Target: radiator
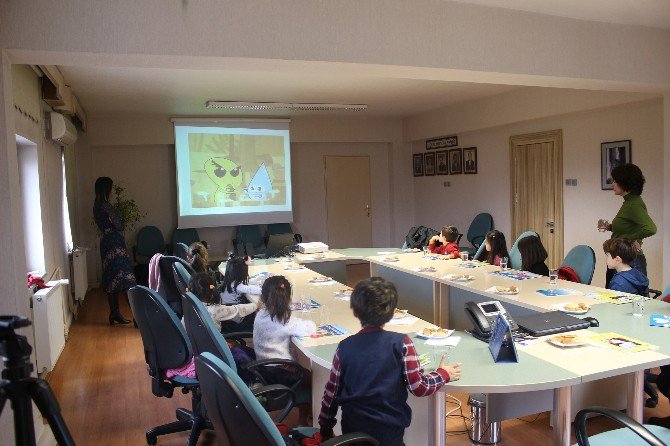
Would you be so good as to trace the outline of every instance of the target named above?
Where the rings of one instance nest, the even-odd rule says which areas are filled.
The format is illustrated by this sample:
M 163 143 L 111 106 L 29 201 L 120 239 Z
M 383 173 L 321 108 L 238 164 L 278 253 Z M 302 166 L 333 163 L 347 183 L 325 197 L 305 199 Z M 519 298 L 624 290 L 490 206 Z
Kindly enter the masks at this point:
M 87 254 L 88 249 L 78 248 L 72 251 L 72 276 L 75 301 L 82 303 L 88 290 L 88 277 Z
M 33 322 L 35 337 L 35 353 L 38 373 L 51 371 L 55 365 L 65 345 L 65 332 L 64 313 L 67 306 L 69 280 L 64 279 L 48 282 L 49 288 L 39 289 L 33 296 Z

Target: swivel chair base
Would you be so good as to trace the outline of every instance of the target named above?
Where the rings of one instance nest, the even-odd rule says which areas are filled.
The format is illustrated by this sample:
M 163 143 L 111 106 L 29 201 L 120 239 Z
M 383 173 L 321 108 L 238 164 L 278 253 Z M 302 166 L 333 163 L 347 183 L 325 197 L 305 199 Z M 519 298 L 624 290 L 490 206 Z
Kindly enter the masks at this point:
M 157 436 L 180 432 L 191 431 L 188 440 L 188 446 L 196 446 L 200 435 L 201 431 L 206 429 L 213 430 L 213 426 L 211 421 L 201 416 L 196 418 L 190 410 L 183 408 L 176 409 L 176 421 L 155 427 L 147 431 L 146 436 L 147 445 L 157 445 Z

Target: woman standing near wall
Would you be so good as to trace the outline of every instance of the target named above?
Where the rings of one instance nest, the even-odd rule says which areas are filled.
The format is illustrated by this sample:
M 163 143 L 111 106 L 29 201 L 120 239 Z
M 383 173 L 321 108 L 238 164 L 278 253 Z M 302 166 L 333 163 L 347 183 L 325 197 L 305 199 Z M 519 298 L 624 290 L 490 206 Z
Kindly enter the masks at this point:
M 110 309 L 109 320 L 109 325 L 120 324 L 129 324 L 129 320 L 124 319 L 119 309 L 119 295 L 124 295 L 128 289 L 135 285 L 136 281 L 123 236 L 124 223 L 114 209 L 109 200 L 113 184 L 112 178 L 106 177 L 99 177 L 95 183 L 95 190 L 96 196 L 93 209 L 94 219 L 102 235 L 100 243 L 100 251 L 102 263 L 102 286 L 107 294 Z
M 641 197 L 645 179 L 639 167 L 633 164 L 623 164 L 615 167 L 611 172 L 613 188 L 615 195 L 622 196 L 624 201 L 612 223 L 602 219 L 598 221 L 598 231 L 612 231 L 612 238 L 620 238 L 632 240 L 638 252 L 636 258 L 630 265 L 647 276 L 647 263 L 641 248 L 642 240 L 655 234 L 657 230 L 656 225 L 649 216 L 646 205 Z M 608 288 L 615 271 L 607 269 L 605 288 Z

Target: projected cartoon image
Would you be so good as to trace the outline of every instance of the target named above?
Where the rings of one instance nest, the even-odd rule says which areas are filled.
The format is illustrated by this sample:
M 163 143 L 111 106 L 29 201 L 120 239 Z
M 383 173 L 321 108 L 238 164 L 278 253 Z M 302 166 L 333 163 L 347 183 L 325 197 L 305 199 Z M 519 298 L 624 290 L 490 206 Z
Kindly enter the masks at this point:
M 266 167 L 264 163 L 262 163 L 254 175 L 248 186 L 245 190 L 248 197 L 253 200 L 264 201 L 268 199 L 268 194 L 272 193 L 272 183 Z
M 242 181 L 241 170 L 240 166 L 232 161 L 223 157 L 215 157 L 206 161 L 204 165 L 204 170 L 211 180 L 217 185 L 217 189 L 215 193 L 215 201 L 220 204 L 227 199 L 234 200 L 237 196 L 236 192 Z
M 256 207 L 286 204 L 289 196 L 287 192 L 287 178 L 290 173 L 287 164 L 283 136 L 274 135 L 220 134 L 191 132 L 187 133 L 188 151 L 190 205 L 193 209 L 222 208 L 233 209 L 240 206 L 249 206 Z

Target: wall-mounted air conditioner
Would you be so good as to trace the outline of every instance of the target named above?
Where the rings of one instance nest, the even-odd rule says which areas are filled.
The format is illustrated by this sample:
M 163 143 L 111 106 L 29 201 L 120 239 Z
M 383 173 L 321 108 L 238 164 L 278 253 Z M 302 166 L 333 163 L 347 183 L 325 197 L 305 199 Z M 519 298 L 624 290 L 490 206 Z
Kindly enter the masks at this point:
M 52 112 L 50 114 L 50 127 L 51 133 L 50 135 L 51 139 L 60 144 L 65 146 L 73 144 L 77 139 L 77 131 L 74 125 L 70 120 L 60 113 Z

